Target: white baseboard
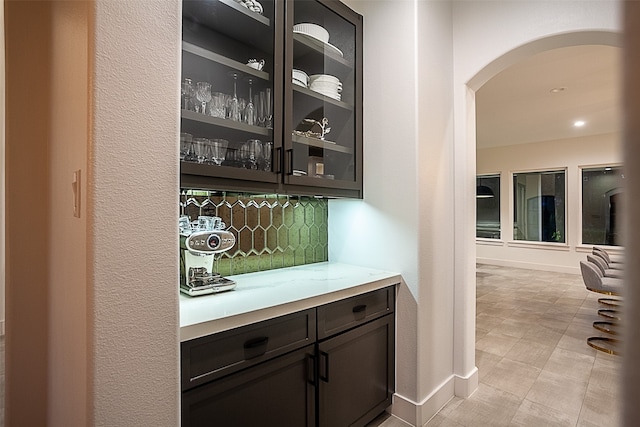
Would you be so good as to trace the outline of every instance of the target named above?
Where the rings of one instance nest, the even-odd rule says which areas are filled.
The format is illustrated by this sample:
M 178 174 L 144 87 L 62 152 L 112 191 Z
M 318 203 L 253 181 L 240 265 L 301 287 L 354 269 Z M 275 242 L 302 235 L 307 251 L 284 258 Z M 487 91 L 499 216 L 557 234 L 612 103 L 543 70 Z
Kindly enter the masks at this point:
M 455 391 L 455 395 L 465 399 L 469 397 L 477 390 L 479 383 L 479 376 L 477 367 L 474 367 L 470 374 L 465 377 L 456 376 L 454 384 Z
M 423 426 L 434 416 L 455 396 L 466 398 L 470 396 L 478 387 L 478 370 L 475 368 L 467 378 L 454 375 L 450 376 L 437 388 L 420 402 L 413 401 L 397 393 L 393 397 L 393 404 L 390 412 L 396 417 L 399 418 L 413 426 Z
M 480 264 L 496 265 L 498 266 L 518 268 L 535 270 L 556 272 L 560 273 L 581 274 L 578 266 L 574 267 L 553 265 L 546 264 L 532 263 L 517 261 L 477 257 L 476 262 Z

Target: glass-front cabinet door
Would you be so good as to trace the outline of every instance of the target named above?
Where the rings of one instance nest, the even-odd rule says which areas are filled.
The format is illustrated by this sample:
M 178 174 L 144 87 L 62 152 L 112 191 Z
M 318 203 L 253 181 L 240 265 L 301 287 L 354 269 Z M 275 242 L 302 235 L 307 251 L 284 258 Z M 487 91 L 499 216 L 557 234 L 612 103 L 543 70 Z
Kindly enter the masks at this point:
M 284 182 L 296 186 L 332 188 L 334 194 L 361 197 L 362 181 L 362 18 L 340 2 L 320 0 L 287 0 L 286 17 L 285 73 L 284 156 Z
M 282 125 L 278 118 L 283 108 L 283 66 L 280 60 L 285 42 L 280 22 L 284 14 L 284 2 L 272 0 L 250 1 L 218 0 L 196 1 L 184 0 L 183 4 L 182 41 L 181 120 L 180 150 L 182 186 L 211 187 L 212 179 L 222 189 L 233 189 L 234 183 L 246 181 L 267 184 L 265 189 L 276 189 L 281 179 L 280 154 L 282 147 Z

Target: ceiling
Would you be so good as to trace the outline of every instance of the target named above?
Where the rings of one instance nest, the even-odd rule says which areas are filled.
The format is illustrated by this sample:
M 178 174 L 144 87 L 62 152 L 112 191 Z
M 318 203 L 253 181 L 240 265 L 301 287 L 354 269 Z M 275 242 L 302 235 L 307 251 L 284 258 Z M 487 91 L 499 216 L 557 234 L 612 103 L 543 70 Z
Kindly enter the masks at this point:
M 556 49 L 538 54 L 516 64 L 496 75 L 476 92 L 476 109 L 477 145 L 479 149 L 493 147 L 578 137 L 619 131 L 620 126 L 619 89 L 621 48 L 598 45 L 588 45 Z M 586 121 L 583 127 L 574 127 L 575 120 Z M 553 94 L 553 88 L 565 88 Z

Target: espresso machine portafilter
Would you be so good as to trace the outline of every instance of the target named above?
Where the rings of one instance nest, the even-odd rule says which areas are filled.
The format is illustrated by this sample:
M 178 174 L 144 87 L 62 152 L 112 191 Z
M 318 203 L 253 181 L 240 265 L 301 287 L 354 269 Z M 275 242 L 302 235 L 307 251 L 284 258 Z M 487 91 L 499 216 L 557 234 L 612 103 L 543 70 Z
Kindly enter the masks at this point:
M 191 222 L 188 216 L 181 216 L 179 220 L 180 232 L 180 291 L 190 296 L 196 296 L 232 290 L 236 287 L 236 283 L 232 280 L 221 276 L 216 270 L 216 261 L 220 254 L 232 248 L 236 242 L 235 236 L 225 229 L 225 225 L 219 217 L 199 216 L 197 221 Z

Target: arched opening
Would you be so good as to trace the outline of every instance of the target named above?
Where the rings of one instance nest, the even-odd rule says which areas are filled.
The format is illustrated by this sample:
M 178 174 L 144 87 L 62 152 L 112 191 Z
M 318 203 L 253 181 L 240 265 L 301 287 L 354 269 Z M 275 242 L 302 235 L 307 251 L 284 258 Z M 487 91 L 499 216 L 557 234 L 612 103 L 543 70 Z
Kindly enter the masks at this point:
M 566 52 L 573 49 L 579 50 L 587 46 L 597 46 L 619 51 L 620 37 L 619 33 L 603 31 L 599 32 L 588 31 L 560 34 L 533 41 L 510 51 L 491 62 L 474 75 L 467 83 L 466 107 L 468 120 L 465 133 L 468 137 L 465 143 L 471 157 L 476 158 L 480 156 L 479 152 L 477 130 L 482 126 L 481 117 L 477 110 L 482 89 L 490 80 L 509 68 L 528 61 L 538 55 L 544 55 L 550 52 L 562 50 Z M 513 172 L 521 168 L 525 172 L 531 172 L 532 167 L 518 166 L 522 163 L 498 169 L 496 161 L 491 166 L 482 168 L 476 164 L 476 168 L 472 168 L 474 176 L 467 176 L 466 183 L 476 182 L 476 176 L 483 174 L 489 176 L 499 174 L 501 178 L 500 193 L 505 198 L 502 202 L 501 217 L 503 234 L 491 244 L 487 244 L 487 253 L 492 254 L 499 248 L 509 249 L 509 241 L 513 241 L 514 203 L 514 183 Z M 565 165 L 561 158 L 548 165 L 562 169 L 567 176 L 567 182 L 572 182 L 570 190 L 574 193 L 567 196 L 568 210 L 579 210 L 580 195 L 576 193 L 580 186 L 580 178 L 581 167 L 594 165 L 599 162 L 581 159 L 576 160 L 570 165 Z M 567 255 L 581 259 L 585 254 L 575 250 L 576 245 L 572 239 L 571 245 L 565 242 Z M 514 155 L 518 150 L 514 147 L 511 152 L 495 150 L 494 155 L 499 156 Z M 580 231 L 572 218 L 570 231 L 578 241 L 579 237 L 574 234 Z M 468 203 L 479 203 L 477 197 L 471 198 L 467 192 L 466 197 Z M 531 198 L 522 189 L 523 200 L 527 201 Z M 479 275 L 476 283 L 476 287 L 486 278 Z M 482 315 L 481 308 L 478 304 L 477 316 Z M 571 139 L 567 135 L 557 137 L 559 139 Z M 535 181 L 539 188 L 542 184 L 539 178 Z M 478 368 L 482 369 L 481 361 L 476 360 Z M 480 341 L 476 341 L 476 349 L 481 347 Z M 557 256 L 561 252 L 555 251 L 551 256 Z M 544 137 L 544 141 L 553 141 L 553 139 Z M 487 294 L 480 290 L 479 296 Z M 584 340 L 580 340 L 581 344 L 587 345 Z M 473 259 L 468 261 L 475 263 L 477 259 Z M 554 88 L 548 86 L 547 92 Z M 524 155 L 529 156 L 532 150 Z M 594 146 L 598 141 L 592 141 Z M 557 271 L 563 271 L 559 266 Z M 522 247 L 515 250 L 522 251 Z

